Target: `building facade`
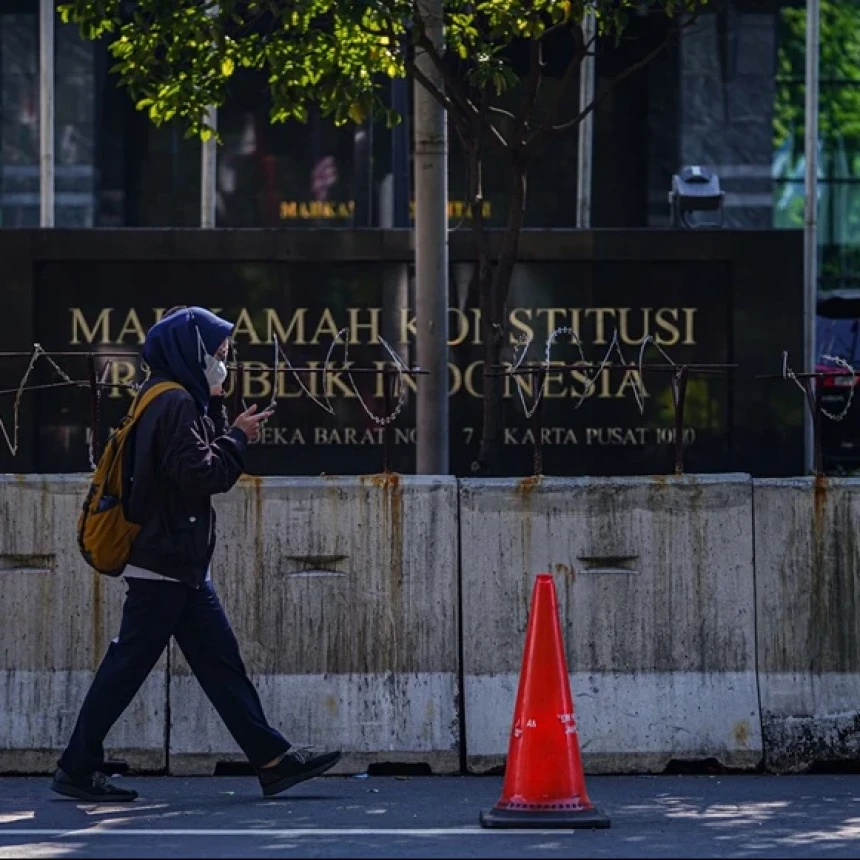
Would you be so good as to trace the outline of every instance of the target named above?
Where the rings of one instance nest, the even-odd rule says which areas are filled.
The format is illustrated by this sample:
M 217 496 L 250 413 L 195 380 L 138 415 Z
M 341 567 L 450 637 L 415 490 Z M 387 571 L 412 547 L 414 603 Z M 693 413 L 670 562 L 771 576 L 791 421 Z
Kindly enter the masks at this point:
M 597 110 L 594 135 L 593 218 L 594 227 L 642 227 L 668 224 L 667 194 L 673 173 L 686 164 L 703 164 L 716 171 L 726 192 L 725 224 L 731 227 L 796 227 L 802 224 L 804 7 L 775 0 L 716 0 L 676 46 L 662 54 L 645 69 L 617 86 Z M 156 128 L 133 105 L 110 71 L 106 45 L 83 42 L 74 26 L 58 24 L 56 34 L 56 222 L 58 226 L 195 226 L 199 220 L 199 142 L 186 140 L 179 125 Z M 392 156 L 399 142 L 408 146 L 408 123 L 392 133 L 381 126 L 337 129 L 318 115 L 305 124 L 269 125 L 265 83 L 248 73 L 237 77 L 230 100 L 218 116 L 225 143 L 218 153 L 218 225 L 223 226 L 387 226 L 391 185 L 399 180 Z M 826 285 L 854 275 L 859 211 L 856 201 L 860 83 L 860 5 L 850 0 L 824 0 L 822 5 L 821 98 L 821 209 L 822 277 Z M 38 0 L 7 0 L 0 7 L 0 217 L 5 227 L 38 225 Z M 545 151 L 531 171 L 527 227 L 575 227 L 576 130 Z M 602 53 L 597 60 L 598 87 L 606 84 L 632 59 L 650 50 L 665 37 L 665 23 L 634 18 L 621 50 Z M 452 226 L 466 219 L 464 168 L 455 135 L 451 135 L 450 192 Z M 490 166 L 487 180 L 489 220 L 499 225 L 504 215 L 505 177 Z

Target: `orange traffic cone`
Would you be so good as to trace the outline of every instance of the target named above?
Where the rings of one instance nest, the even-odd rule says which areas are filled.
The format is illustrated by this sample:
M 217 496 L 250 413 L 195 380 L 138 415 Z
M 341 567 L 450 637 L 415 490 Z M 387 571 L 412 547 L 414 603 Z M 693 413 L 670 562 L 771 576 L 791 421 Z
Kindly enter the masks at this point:
M 541 574 L 536 577 L 529 620 L 502 795 L 493 809 L 480 814 L 481 826 L 491 828 L 609 828 L 610 820 L 593 805 L 587 796 L 559 616 L 555 586 L 551 574 Z

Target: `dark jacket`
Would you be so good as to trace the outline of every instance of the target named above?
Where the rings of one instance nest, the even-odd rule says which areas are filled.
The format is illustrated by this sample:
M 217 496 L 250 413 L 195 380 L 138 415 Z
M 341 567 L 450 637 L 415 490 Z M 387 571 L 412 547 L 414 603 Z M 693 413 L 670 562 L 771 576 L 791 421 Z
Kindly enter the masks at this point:
M 142 528 L 133 545 L 129 563 L 199 588 L 205 579 L 215 545 L 215 512 L 210 501 L 213 495 L 228 492 L 243 473 L 247 437 L 240 429 L 229 429 L 222 398 L 211 398 L 207 415 L 201 415 L 194 398 L 184 390 L 171 390 L 160 395 L 152 402 L 139 420 L 127 450 L 125 474 L 130 478 L 126 516 Z

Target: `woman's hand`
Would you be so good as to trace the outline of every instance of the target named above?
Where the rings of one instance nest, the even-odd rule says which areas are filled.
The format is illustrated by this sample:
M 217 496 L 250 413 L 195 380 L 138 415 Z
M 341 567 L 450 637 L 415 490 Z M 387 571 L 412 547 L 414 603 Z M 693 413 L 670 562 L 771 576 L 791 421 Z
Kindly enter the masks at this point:
M 240 429 L 246 436 L 250 442 L 254 442 L 258 438 L 260 430 L 260 425 L 264 423 L 273 414 L 273 410 L 266 410 L 257 414 L 257 406 L 255 403 L 247 410 L 239 415 L 233 423 L 233 427 Z

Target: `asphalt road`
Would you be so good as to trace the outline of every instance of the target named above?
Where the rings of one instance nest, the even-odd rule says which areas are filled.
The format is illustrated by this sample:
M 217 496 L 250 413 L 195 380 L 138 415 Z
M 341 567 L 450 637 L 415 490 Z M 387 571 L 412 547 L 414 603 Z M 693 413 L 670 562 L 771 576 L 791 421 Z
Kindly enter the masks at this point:
M 479 810 L 492 808 L 501 793 L 501 777 L 325 777 L 300 785 L 278 798 L 263 799 L 254 778 L 131 778 L 119 780 L 137 788 L 143 796 L 133 804 L 97 805 L 64 800 L 49 792 L 47 778 L 0 777 L 0 858 L 42 858 L 339 857 L 344 858 L 447 857 L 638 857 L 860 857 L 860 776 L 663 776 L 655 777 L 589 777 L 587 788 L 593 802 L 611 817 L 611 829 L 599 831 L 484 830 L 478 824 Z

